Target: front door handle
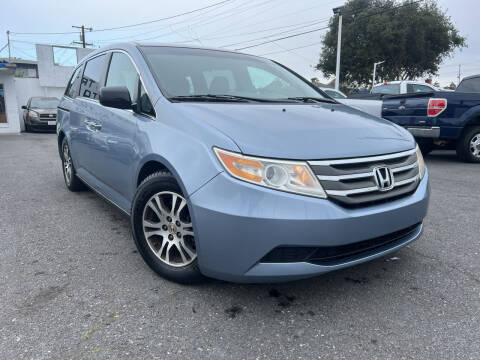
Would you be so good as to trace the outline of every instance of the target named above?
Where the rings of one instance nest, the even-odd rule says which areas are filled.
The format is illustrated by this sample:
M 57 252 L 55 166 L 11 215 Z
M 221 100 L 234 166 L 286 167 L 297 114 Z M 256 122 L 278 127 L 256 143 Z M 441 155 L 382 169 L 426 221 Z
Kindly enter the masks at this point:
M 101 130 L 102 126 L 99 124 L 92 121 L 86 120 L 84 120 L 84 123 L 88 129 L 93 131 L 97 131 Z

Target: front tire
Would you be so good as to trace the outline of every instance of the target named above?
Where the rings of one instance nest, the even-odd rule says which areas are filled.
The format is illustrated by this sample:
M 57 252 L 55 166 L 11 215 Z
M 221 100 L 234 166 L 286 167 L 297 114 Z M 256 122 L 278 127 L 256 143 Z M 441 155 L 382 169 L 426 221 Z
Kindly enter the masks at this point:
M 457 154 L 460 160 L 467 162 L 474 163 L 480 163 L 480 126 L 474 126 L 466 129 L 462 136 L 458 141 L 457 146 Z
M 429 154 L 435 149 L 435 144 L 434 146 L 433 142 L 418 142 L 418 144 L 423 155 L 425 156 Z
M 76 172 L 73 163 L 68 143 L 65 137 L 62 142 L 62 158 L 61 156 L 62 163 L 63 173 L 66 186 L 69 190 L 73 192 L 85 190 L 86 188 L 85 184 L 76 176 Z
M 204 279 L 198 267 L 197 251 L 193 226 L 187 202 L 179 186 L 172 175 L 167 172 L 156 172 L 145 179 L 138 188 L 133 202 L 131 214 L 131 228 L 137 248 L 147 264 L 159 275 L 171 281 L 187 284 L 196 283 Z

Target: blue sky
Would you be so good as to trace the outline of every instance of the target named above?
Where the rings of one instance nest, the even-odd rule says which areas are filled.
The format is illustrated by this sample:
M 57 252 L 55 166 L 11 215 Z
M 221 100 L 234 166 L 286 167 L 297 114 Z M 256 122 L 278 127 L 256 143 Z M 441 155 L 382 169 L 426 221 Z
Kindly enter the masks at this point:
M 6 42 L 6 30 L 16 33 L 65 32 L 69 34 L 38 34 L 30 35 L 12 34 L 12 51 L 14 56 L 25 58 L 35 57 L 34 43 L 67 45 L 79 40 L 79 34 L 70 26 L 83 24 L 97 31 L 87 33 L 87 41 L 99 46 L 112 42 L 147 39 L 166 43 L 173 42 L 236 49 L 296 33 L 324 27 L 332 13 L 331 8 L 344 4 L 344 0 L 231 0 L 205 10 L 169 20 L 128 28 L 104 31 L 99 30 L 163 18 L 220 2 L 222 0 L 185 0 L 179 1 L 137 0 L 134 4 L 108 0 L 100 1 L 86 0 L 82 1 L 23 0 L 19 2 L 3 1 L 0 14 L 0 49 Z M 457 80 L 458 65 L 462 63 L 462 77 L 480 72 L 480 36 L 478 32 L 478 20 L 479 0 L 438 0 L 439 5 L 450 15 L 454 24 L 467 39 L 469 47 L 457 52 L 442 65 L 438 79 L 443 86 Z M 242 51 L 271 58 L 284 64 L 308 78 L 315 77 L 322 78 L 322 74 L 314 69 L 321 48 L 320 41 L 326 30 L 322 30 L 300 36 L 246 49 Z M 0 55 L 7 56 L 5 49 Z

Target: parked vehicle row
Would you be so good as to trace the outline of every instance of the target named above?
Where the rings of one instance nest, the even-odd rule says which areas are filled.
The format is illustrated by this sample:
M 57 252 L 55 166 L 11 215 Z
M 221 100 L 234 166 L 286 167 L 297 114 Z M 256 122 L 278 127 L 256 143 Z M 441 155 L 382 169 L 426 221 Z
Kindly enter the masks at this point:
M 59 105 L 57 129 L 59 150 L 66 186 L 73 191 L 82 189 L 86 184 L 130 216 L 132 233 L 140 254 L 154 271 L 168 279 L 181 282 L 199 281 L 203 275 L 231 281 L 246 282 L 284 281 L 303 278 L 339 269 L 386 255 L 418 239 L 422 231 L 429 200 L 428 174 L 420 150 L 409 132 L 393 123 L 339 103 L 290 70 L 268 59 L 229 51 L 147 44 L 129 43 L 113 45 L 93 52 L 77 66 Z

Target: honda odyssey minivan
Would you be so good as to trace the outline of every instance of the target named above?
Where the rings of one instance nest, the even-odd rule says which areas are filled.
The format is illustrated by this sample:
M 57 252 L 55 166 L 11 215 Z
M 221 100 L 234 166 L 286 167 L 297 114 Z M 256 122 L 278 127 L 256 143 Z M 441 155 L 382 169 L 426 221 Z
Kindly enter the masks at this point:
M 58 145 L 66 185 L 72 192 L 89 187 L 130 216 L 133 237 L 140 254 L 153 270 L 167 279 L 187 283 L 201 280 L 204 276 L 238 282 L 267 282 L 300 279 L 347 267 L 386 255 L 416 240 L 421 234 L 429 197 L 428 173 L 418 147 L 410 134 L 395 124 L 338 103 L 291 70 L 271 60 L 231 51 L 155 44 L 125 43 L 102 48 L 90 54 L 76 67 L 58 108 Z

